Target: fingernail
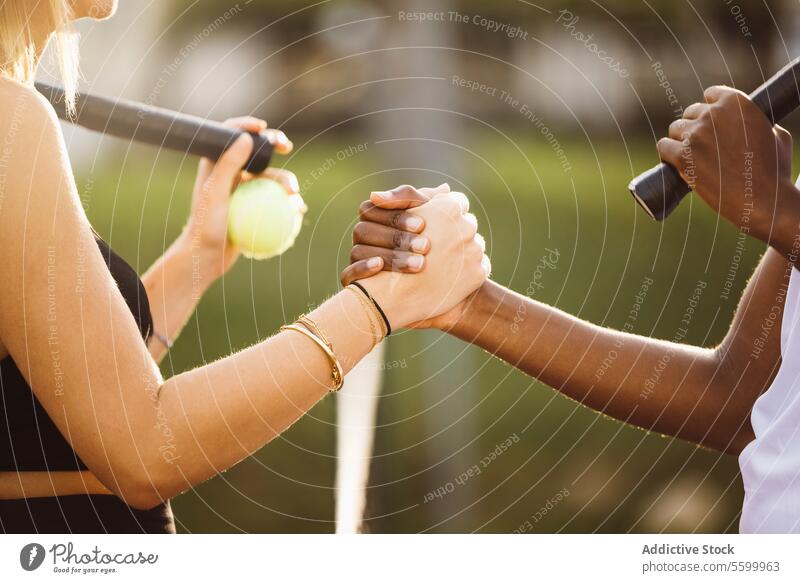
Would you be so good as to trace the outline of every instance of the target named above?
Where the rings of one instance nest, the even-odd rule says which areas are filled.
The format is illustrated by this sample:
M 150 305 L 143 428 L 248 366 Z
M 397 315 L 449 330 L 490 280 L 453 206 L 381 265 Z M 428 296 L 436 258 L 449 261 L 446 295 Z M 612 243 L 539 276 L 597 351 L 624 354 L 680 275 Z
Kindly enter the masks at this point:
M 421 269 L 424 261 L 423 257 L 413 255 L 409 257 L 407 263 L 409 267 L 416 270 Z
M 441 189 L 446 187 L 447 189 L 451 189 L 450 188 L 449 184 L 445 182 L 438 186 L 437 189 Z
M 410 246 L 413 251 L 418 253 L 422 253 L 426 250 L 427 246 L 427 239 L 423 237 L 414 237 L 411 241 Z
M 407 227 L 413 231 L 419 231 L 423 226 L 423 220 L 418 217 L 411 217 L 406 220 Z
M 287 148 L 289 148 L 293 147 L 293 144 L 283 132 L 278 132 L 277 137 L 277 142 Z
M 375 191 L 371 193 L 373 194 L 380 198 L 385 199 L 390 199 L 392 195 L 391 191 Z
M 378 267 L 381 266 L 382 261 L 381 258 L 377 257 L 373 257 L 373 258 L 368 259 L 367 264 L 366 264 L 368 268 L 373 269 Z

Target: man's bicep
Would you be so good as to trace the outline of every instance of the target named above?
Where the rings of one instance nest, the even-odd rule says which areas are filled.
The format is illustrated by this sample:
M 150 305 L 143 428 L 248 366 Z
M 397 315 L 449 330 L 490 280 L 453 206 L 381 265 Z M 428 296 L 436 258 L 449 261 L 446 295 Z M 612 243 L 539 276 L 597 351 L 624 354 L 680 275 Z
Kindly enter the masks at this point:
M 780 349 L 781 323 L 791 270 L 789 265 L 779 252 L 769 247 L 747 285 L 735 313 L 731 327 L 720 348 L 722 357 L 738 378 L 747 377 L 742 389 L 753 393 L 753 399 L 762 393 L 777 371 L 781 356 Z

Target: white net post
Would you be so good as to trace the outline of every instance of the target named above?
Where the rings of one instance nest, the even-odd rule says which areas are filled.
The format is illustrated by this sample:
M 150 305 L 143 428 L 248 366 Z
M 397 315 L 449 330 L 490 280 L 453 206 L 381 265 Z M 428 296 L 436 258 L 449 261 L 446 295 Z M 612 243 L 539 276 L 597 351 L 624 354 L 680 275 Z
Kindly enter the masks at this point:
M 360 532 L 365 509 L 369 469 L 373 448 L 378 399 L 382 383 L 384 355 L 384 342 L 377 346 L 347 375 L 344 386 L 337 395 L 337 467 L 335 484 L 336 500 L 335 517 L 337 534 L 354 534 Z

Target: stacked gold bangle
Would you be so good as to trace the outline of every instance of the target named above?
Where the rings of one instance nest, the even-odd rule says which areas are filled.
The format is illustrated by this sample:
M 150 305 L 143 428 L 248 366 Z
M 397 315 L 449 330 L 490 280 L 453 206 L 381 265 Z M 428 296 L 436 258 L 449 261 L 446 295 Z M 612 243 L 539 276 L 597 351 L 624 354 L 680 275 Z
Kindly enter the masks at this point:
M 359 289 L 352 285 L 348 285 L 345 289 L 349 290 L 356 295 L 360 303 L 367 313 L 367 315 L 373 339 L 373 347 L 379 343 L 382 339 L 388 335 L 388 331 L 383 318 L 377 309 L 371 298 L 366 297 L 364 293 Z M 375 321 L 377 321 L 380 328 L 380 334 L 376 329 Z
M 332 345 L 316 324 L 307 315 L 302 315 L 298 318 L 297 323 L 285 325 L 280 328 L 280 331 L 291 330 L 302 334 L 311 340 L 321 348 L 328 358 L 332 366 L 331 377 L 333 384 L 331 391 L 337 391 L 343 386 L 344 378 L 343 370 L 341 365 L 333 350 Z

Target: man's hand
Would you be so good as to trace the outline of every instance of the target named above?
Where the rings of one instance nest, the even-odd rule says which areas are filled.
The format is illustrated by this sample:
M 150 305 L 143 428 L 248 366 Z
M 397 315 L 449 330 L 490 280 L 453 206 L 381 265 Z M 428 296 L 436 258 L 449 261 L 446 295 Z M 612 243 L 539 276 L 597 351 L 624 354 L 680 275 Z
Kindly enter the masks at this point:
M 359 210 L 360 221 L 353 230 L 353 246 L 350 257 L 351 263 L 343 272 L 340 279 L 345 287 L 354 281 L 370 278 L 383 270 L 415 273 L 425 269 L 425 256 L 430 250 L 430 241 L 420 233 L 426 228 L 422 218 L 405 211 L 428 203 L 434 196 L 450 192 L 449 185 L 443 184 L 435 188 L 416 188 L 404 185 L 389 191 L 371 193 L 370 200 L 363 202 Z M 470 296 L 454 308 L 439 316 L 415 323 L 410 328 L 435 328 L 446 330 L 452 328 L 462 315 L 470 301 Z M 485 250 L 485 242 L 479 233 L 475 238 Z
M 683 117 L 670 125 L 668 137 L 659 141 L 658 150 L 662 160 L 674 166 L 693 189 L 710 207 L 739 229 L 775 247 L 785 255 L 791 251 L 800 225 L 800 196 L 791 175 L 792 137 L 786 130 L 778 126 L 772 126 L 767 118 L 745 94 L 729 87 L 715 86 L 704 91 L 705 103 L 695 103 L 686 108 Z

